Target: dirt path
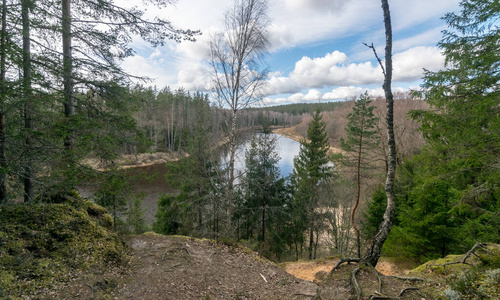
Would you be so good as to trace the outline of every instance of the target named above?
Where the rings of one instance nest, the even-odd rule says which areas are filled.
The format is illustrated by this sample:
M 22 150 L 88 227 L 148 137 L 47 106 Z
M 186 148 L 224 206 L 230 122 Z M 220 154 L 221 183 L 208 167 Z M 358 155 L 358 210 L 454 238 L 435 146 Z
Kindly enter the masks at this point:
M 62 299 L 69 295 L 81 299 L 173 299 L 177 300 L 188 299 L 310 299 L 316 295 L 317 285 L 313 283 L 295 278 L 273 263 L 261 258 L 255 253 L 245 248 L 185 237 L 164 236 L 153 234 L 146 234 L 128 238 L 127 243 L 131 251 L 129 266 L 123 270 L 111 271 L 107 274 L 93 274 L 79 280 L 59 293 Z

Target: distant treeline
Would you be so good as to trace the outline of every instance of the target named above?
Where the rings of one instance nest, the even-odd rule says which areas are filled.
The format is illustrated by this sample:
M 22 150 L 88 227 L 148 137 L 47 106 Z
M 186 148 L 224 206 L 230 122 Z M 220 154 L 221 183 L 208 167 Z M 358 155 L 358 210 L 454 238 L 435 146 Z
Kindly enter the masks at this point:
M 314 111 L 318 108 L 321 112 L 333 111 L 336 109 L 345 105 L 345 101 L 336 101 L 332 102 L 312 103 L 301 103 L 281 105 L 275 106 L 256 108 L 256 110 L 261 111 L 266 111 L 283 113 L 287 113 L 295 116 L 300 115 L 307 113 L 312 115 Z

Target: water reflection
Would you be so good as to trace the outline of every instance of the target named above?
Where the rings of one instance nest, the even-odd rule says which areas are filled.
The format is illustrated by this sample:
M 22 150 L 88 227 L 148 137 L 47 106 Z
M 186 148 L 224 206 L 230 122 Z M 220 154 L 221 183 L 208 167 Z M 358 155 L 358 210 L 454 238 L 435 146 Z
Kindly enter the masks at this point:
M 273 133 L 272 132 L 271 137 L 276 139 L 277 144 L 276 147 L 278 154 L 280 158 L 278 164 L 280 171 L 281 176 L 285 177 L 293 173 L 293 161 L 295 157 L 299 154 L 300 148 L 300 143 L 296 141 L 280 135 Z M 237 174 L 242 174 L 245 170 L 245 154 L 246 150 L 250 149 L 251 145 L 251 139 L 254 135 L 257 137 L 263 133 L 257 133 L 253 134 L 244 136 L 244 142 L 240 143 L 236 150 L 235 165 L 235 170 Z M 229 155 L 226 151 L 223 156 L 222 162 L 227 164 Z

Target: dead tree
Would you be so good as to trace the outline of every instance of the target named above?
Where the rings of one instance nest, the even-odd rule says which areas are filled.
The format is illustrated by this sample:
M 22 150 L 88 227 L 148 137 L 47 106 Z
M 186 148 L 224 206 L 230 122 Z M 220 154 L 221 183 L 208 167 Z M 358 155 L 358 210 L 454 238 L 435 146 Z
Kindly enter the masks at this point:
M 393 112 L 393 96 L 391 87 L 392 75 L 392 35 L 391 20 L 388 0 L 381 0 L 384 17 L 386 39 L 385 54 L 385 69 L 374 48 L 373 44 L 369 47 L 373 49 L 375 55 L 382 69 L 384 76 L 383 88 L 385 93 L 387 114 L 386 114 L 389 154 L 389 163 L 386 176 L 385 189 L 387 197 L 387 206 L 379 230 L 372 240 L 365 254 L 360 261 L 363 263 L 372 266 L 376 266 L 381 254 L 382 247 L 387 238 L 392 227 L 395 211 L 395 204 L 394 183 L 396 168 L 396 145 L 394 135 Z

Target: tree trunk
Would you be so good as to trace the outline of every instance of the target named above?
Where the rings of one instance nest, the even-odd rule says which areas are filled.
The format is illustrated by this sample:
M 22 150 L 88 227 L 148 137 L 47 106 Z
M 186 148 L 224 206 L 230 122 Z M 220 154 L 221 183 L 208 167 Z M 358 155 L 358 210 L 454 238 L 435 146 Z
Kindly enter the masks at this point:
M 32 119 L 33 103 L 32 94 L 31 61 L 30 28 L 30 18 L 29 14 L 30 0 L 22 0 L 22 24 L 23 46 L 23 86 L 24 108 L 25 143 L 25 148 L 26 158 L 23 166 L 24 170 L 23 174 L 24 188 L 24 202 L 27 203 L 33 201 L 33 196 L 34 192 L 33 185 L 33 160 L 32 153 L 33 143 L 32 139 L 33 123 Z
M 357 176 L 357 193 L 355 205 L 351 213 L 351 224 L 356 233 L 357 255 L 359 259 L 361 257 L 360 244 L 360 234 L 358 228 L 356 227 L 355 220 L 355 214 L 357 209 L 359 205 L 361 180 L 361 163 L 362 149 L 363 135 L 364 127 L 361 128 L 361 133 L 360 137 L 358 150 L 357 165 L 357 170 L 356 168 Z
M 265 242 L 265 225 L 266 211 L 266 207 L 267 206 L 263 205 L 262 212 L 262 219 L 261 228 L 262 242 Z
M 72 55 L 71 18 L 71 0 L 62 0 L 62 27 L 63 49 L 63 80 L 65 101 L 64 102 L 64 111 L 67 122 L 67 130 L 64 142 L 64 146 L 66 153 L 67 164 L 70 169 L 75 166 L 75 161 L 73 152 L 74 142 L 74 131 L 72 121 L 72 119 L 75 113 L 74 92 L 74 85 L 72 75 L 73 68 Z
M 391 88 L 392 74 L 392 35 L 391 20 L 388 0 L 381 0 L 384 17 L 385 31 L 386 35 L 384 84 L 383 84 L 386 100 L 386 105 L 387 113 L 386 118 L 388 138 L 389 154 L 389 167 L 386 175 L 385 190 L 387 197 L 387 205 L 379 231 L 372 240 L 371 243 L 361 261 L 361 262 L 375 267 L 381 254 L 382 247 L 392 227 L 395 210 L 394 181 L 396 169 L 396 146 L 394 137 L 393 114 L 393 96 Z
M 234 171 L 235 160 L 236 150 L 236 131 L 237 115 L 237 111 L 233 109 L 231 120 L 231 128 L 229 136 L 230 152 L 228 171 L 227 199 L 226 218 L 226 235 L 228 238 L 231 234 L 232 226 L 231 222 L 232 212 L 232 206 L 234 190 L 234 182 L 235 178 Z
M 313 253 L 314 237 L 314 222 L 315 221 L 311 220 L 310 229 L 309 241 L 309 245 L 308 250 L 309 258 L 311 261 L 313 257 Z
M 7 33 L 6 28 L 6 17 L 7 11 L 6 0 L 3 0 L 2 5 L 2 20 L 0 42 L 0 204 L 7 202 L 7 170 L 6 147 L 6 126 L 5 119 L 6 87 L 6 52 L 7 42 L 6 37 Z

